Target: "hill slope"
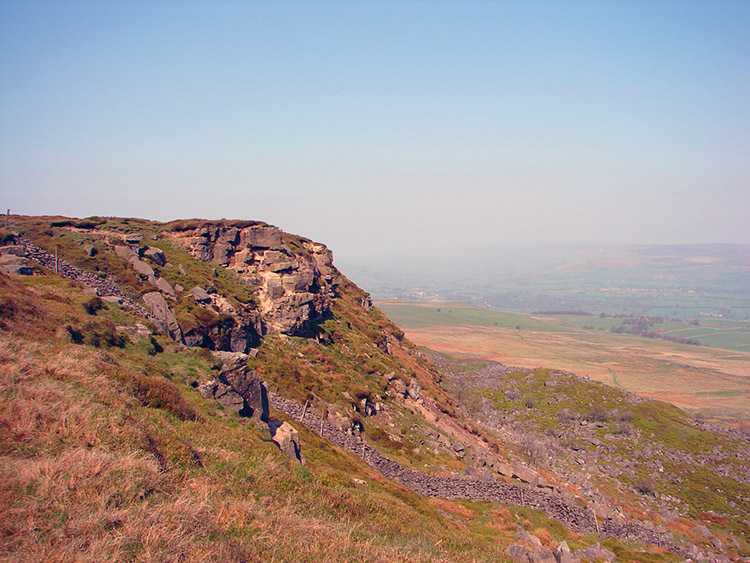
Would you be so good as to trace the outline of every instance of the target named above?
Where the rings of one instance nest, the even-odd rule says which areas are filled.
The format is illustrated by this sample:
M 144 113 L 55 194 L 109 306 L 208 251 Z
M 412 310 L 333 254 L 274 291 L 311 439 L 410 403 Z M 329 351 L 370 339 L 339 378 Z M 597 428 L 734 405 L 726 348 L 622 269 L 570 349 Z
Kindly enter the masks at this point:
M 13 233 L 3 233 L 7 254 L 39 276 L 0 276 L 0 360 L 3 364 L 0 445 L 0 495 L 4 515 L 0 551 L 7 560 L 213 560 L 222 561 L 313 560 L 504 561 L 506 546 L 542 551 L 564 541 L 584 559 L 614 553 L 619 560 L 676 561 L 693 551 L 715 560 L 747 554 L 745 509 L 724 504 L 685 504 L 684 519 L 669 521 L 647 502 L 639 514 L 592 515 L 609 495 L 594 498 L 575 488 L 555 467 L 538 464 L 490 424 L 478 424 L 443 387 L 442 374 L 371 302 L 368 295 L 336 271 L 326 247 L 259 222 L 183 221 L 165 224 L 129 219 L 14 218 Z M 698 519 L 707 507 L 731 511 L 725 516 L 715 512 L 709 536 L 698 536 Z M 625 488 L 615 500 L 622 504 L 644 495 Z M 290 440 L 281 444 L 283 423 L 294 425 Z M 734 495 L 747 496 L 747 486 L 738 481 Z M 270 412 L 260 397 L 269 388 Z

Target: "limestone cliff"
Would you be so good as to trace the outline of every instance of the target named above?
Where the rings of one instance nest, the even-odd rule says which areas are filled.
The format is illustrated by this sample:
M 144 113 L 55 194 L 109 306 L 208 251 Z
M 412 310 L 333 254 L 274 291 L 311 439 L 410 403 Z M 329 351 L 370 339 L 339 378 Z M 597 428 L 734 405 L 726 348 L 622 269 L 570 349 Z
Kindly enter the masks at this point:
M 264 224 L 207 223 L 182 227 L 161 233 L 200 260 L 231 270 L 252 289 L 257 307 L 260 333 L 302 334 L 309 331 L 313 322 L 324 317 L 329 311 L 331 298 L 335 297 L 337 287 L 341 281 L 341 275 L 332 264 L 332 253 L 325 245 L 285 233 L 276 227 Z

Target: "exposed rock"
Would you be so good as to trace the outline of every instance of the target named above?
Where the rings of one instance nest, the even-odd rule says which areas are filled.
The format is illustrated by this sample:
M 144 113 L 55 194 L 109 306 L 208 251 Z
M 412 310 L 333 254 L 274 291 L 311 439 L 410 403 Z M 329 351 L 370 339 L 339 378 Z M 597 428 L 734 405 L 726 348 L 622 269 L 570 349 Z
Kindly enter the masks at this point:
M 270 226 L 253 226 L 242 230 L 240 237 L 240 245 L 260 248 L 277 249 L 281 247 L 282 243 L 282 233 L 278 228 Z
M 126 235 L 123 240 L 127 245 L 131 246 L 135 246 L 137 247 L 140 243 L 142 239 L 143 235 L 135 233 L 131 233 Z
M 165 278 L 159 277 L 153 281 L 153 285 L 159 289 L 163 293 L 175 299 L 176 295 L 175 291 L 171 285 Z
M 289 422 L 284 422 L 279 425 L 274 424 L 270 426 L 273 440 L 284 453 L 290 457 L 299 461 L 304 462 L 300 452 L 300 444 L 299 433 Z
M 170 335 L 175 340 L 179 342 L 183 342 L 183 335 L 175 316 L 167 304 L 163 296 L 160 292 L 151 292 L 143 295 L 143 299 L 147 306 L 147 310 L 151 315 L 157 327 Z
M 196 285 L 191 291 L 191 295 L 197 302 L 202 303 L 210 303 L 211 299 L 210 295 L 202 288 Z
M 17 256 L 14 254 L 4 254 L 0 256 L 0 272 L 7 274 L 29 275 L 33 275 L 33 267 L 30 261 L 26 258 Z
M 576 550 L 573 556 L 583 559 L 589 559 L 593 560 L 602 559 L 609 562 L 612 562 L 616 560 L 616 555 L 611 551 L 603 547 L 599 544 L 595 544 L 582 549 Z
M 154 270 L 147 264 L 139 259 L 135 258 L 137 259 L 131 260 L 131 264 L 136 273 L 143 278 L 150 279 L 154 276 Z
M 143 257 L 147 258 L 156 264 L 161 267 L 165 266 L 166 262 L 165 256 L 162 250 L 154 247 L 147 247 L 143 252 Z
M 220 265 L 234 271 L 246 284 L 255 289 L 256 300 L 253 305 L 254 312 L 259 318 L 258 326 L 260 333 L 280 333 L 298 335 L 306 335 L 312 332 L 314 324 L 325 316 L 330 309 L 330 299 L 335 296 L 336 287 L 343 279 L 332 264 L 332 254 L 325 246 L 297 237 L 287 246 L 279 228 L 267 225 L 252 225 L 240 227 L 208 223 L 194 229 L 173 232 L 169 236 L 193 255 L 203 261 Z
M 524 542 L 532 546 L 541 547 L 542 543 L 540 539 L 536 536 L 532 534 L 519 525 L 517 525 L 516 530 L 516 536 L 519 541 Z
M 269 418 L 267 391 L 256 371 L 249 371 L 247 364 L 248 355 L 242 354 L 237 354 L 226 352 L 220 352 L 216 354 L 222 359 L 223 363 L 219 378 L 219 382 L 228 386 L 243 399 L 244 405 L 238 412 L 243 415 L 267 422 Z
M 130 260 L 138 258 L 138 254 L 133 249 L 128 246 L 123 246 L 117 245 L 113 248 L 116 255 L 126 260 L 130 261 Z
M 178 272 L 183 276 L 188 274 L 187 270 L 185 268 L 182 264 L 179 264 L 178 267 Z
M 409 397 L 414 400 L 419 399 L 421 388 L 416 378 L 412 378 L 408 391 Z
M 540 475 L 534 470 L 524 466 L 518 465 L 513 468 L 511 476 L 517 478 L 523 482 L 527 483 L 533 486 L 537 486 L 541 479 Z
M 18 257 L 25 257 L 25 251 L 23 245 L 10 245 L 6 246 L 0 247 L 0 256 L 12 255 Z

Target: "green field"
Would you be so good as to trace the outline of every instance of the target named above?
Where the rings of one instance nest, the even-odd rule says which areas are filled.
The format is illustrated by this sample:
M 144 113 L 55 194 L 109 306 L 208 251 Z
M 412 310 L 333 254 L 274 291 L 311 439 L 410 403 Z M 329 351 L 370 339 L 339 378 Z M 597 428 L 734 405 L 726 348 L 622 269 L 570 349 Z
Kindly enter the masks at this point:
M 649 330 L 666 337 L 679 338 L 688 338 L 698 340 L 700 345 L 731 350 L 744 351 L 750 351 L 750 321 L 711 318 L 698 320 L 696 325 L 687 321 L 666 321 L 654 324 Z M 556 315 L 544 317 L 549 323 L 558 323 L 567 328 L 591 331 L 609 331 L 613 328 L 625 326 L 621 317 L 607 317 L 572 315 Z
M 522 330 L 544 332 L 571 332 L 571 329 L 552 322 L 547 322 L 519 314 L 500 312 L 476 306 L 466 302 L 424 303 L 409 301 L 391 300 L 377 301 L 377 306 L 395 323 L 403 328 L 414 328 L 445 325 L 450 326 L 458 326 L 462 325 L 512 328 Z
M 459 357 L 491 359 L 508 365 L 530 368 L 541 367 L 561 369 L 647 397 L 660 399 L 704 415 L 733 420 L 747 420 L 750 416 L 750 330 L 747 322 L 722 319 L 702 319 L 697 326 L 689 322 L 669 321 L 655 324 L 648 329 L 680 338 L 698 338 L 702 345 L 694 345 L 626 333 L 614 333 L 609 329 L 623 326 L 624 318 L 575 315 L 535 317 L 499 312 L 462 302 L 431 303 L 392 300 L 376 302 L 379 308 L 404 329 L 407 337 L 418 345 Z

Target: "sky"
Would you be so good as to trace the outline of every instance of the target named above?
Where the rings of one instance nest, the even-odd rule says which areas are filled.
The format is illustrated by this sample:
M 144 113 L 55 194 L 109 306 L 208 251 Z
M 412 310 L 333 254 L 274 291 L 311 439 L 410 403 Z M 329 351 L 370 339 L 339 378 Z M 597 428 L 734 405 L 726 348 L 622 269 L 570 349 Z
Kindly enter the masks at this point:
M 339 260 L 354 262 L 429 249 L 512 243 L 750 243 L 750 1 L 574 2 L 243 1 L 0 1 L 0 207 L 25 215 L 126 216 L 162 220 L 193 217 L 258 219 L 327 244 Z

